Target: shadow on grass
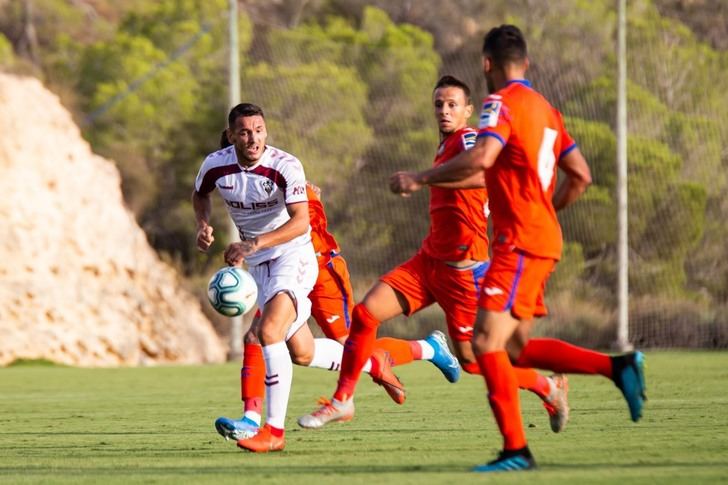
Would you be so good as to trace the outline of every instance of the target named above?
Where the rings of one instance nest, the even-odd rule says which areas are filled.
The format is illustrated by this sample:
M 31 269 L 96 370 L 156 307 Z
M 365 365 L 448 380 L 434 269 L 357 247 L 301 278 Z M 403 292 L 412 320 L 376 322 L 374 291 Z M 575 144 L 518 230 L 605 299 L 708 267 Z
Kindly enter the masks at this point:
M 284 465 L 277 463 L 272 465 L 260 466 L 251 463 L 241 462 L 235 466 L 177 467 L 147 467 L 113 468 L 102 467 L 62 468 L 55 466 L 51 469 L 22 467 L 0 467 L 0 477 L 4 474 L 21 473 L 25 475 L 52 475 L 65 476 L 82 475 L 87 477 L 95 475 L 104 476 L 121 476 L 134 475 L 138 476 L 175 475 L 201 476 L 206 475 L 225 475 L 234 476 L 244 471 L 246 478 L 256 475 L 275 475 L 279 476 L 290 475 L 329 475 L 333 474 L 346 475 L 358 474 L 411 473 L 415 472 L 424 473 L 441 473 L 468 472 L 470 468 L 452 464 L 405 465 L 312 465 L 308 466 L 298 465 Z
M 64 368 L 69 366 L 63 364 L 59 364 L 45 359 L 17 359 L 6 366 L 7 368 L 18 367 L 53 367 Z
M 247 480 L 257 475 L 282 477 L 286 475 L 296 476 L 305 475 L 367 475 L 426 473 L 433 474 L 470 473 L 473 465 L 433 463 L 420 465 L 284 465 L 280 463 L 260 466 L 254 463 L 242 462 L 235 466 L 165 467 L 141 467 L 119 468 L 97 467 L 75 467 L 63 468 L 55 466 L 51 469 L 43 467 L 0 467 L 0 476 L 21 473 L 26 476 L 45 476 L 52 475 L 60 477 L 79 476 L 102 476 L 106 477 L 184 475 L 191 477 L 195 476 L 218 475 L 234 476 L 244 471 Z M 658 462 L 620 463 L 619 468 L 627 468 L 633 470 L 645 469 L 700 468 L 704 469 L 725 467 L 725 462 L 674 462 L 670 463 Z M 556 464 L 541 466 L 535 472 L 592 472 L 602 470 L 613 470 L 616 465 L 612 462 L 606 463 Z

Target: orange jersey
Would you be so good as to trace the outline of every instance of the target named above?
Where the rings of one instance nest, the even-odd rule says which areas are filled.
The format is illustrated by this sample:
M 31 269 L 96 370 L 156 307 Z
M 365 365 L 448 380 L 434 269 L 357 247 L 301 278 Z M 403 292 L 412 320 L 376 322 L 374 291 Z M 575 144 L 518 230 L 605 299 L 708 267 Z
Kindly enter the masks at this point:
M 306 186 L 308 201 L 311 231 L 311 235 L 313 246 L 320 264 L 327 262 L 332 251 L 339 252 L 339 246 L 333 235 L 328 232 L 327 227 L 327 218 L 320 197 L 320 188 L 307 181 Z M 323 262 L 320 257 L 325 257 Z
M 493 166 L 486 170 L 485 176 L 490 198 L 489 206 L 494 230 L 494 248 L 503 245 L 507 248 L 516 248 L 532 255 L 558 260 L 561 256 L 562 242 L 561 230 L 552 201 L 555 186 L 558 160 L 577 146 L 565 129 L 561 114 L 541 95 L 532 89 L 528 80 L 510 81 L 507 86 L 485 99 L 481 113 L 478 137 L 492 136 L 498 139 L 504 146 Z
M 473 189 L 469 190 L 451 189 L 432 186 L 430 190 L 430 225 L 429 232 L 422 244 L 422 249 L 431 257 L 444 261 L 458 261 L 469 259 L 484 261 L 488 259 L 487 218 L 487 194 L 485 189 Z M 466 127 L 448 135 L 442 142 L 441 141 L 433 166 L 441 165 L 461 152 L 470 148 L 475 144 L 477 133 L 474 129 Z

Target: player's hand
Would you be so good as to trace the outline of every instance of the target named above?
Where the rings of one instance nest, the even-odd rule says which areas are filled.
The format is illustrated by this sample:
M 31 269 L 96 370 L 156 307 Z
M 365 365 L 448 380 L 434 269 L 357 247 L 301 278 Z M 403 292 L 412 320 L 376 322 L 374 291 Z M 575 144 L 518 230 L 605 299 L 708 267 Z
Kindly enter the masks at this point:
M 414 192 L 422 188 L 422 184 L 417 181 L 416 174 L 417 173 L 400 171 L 393 174 L 390 178 L 390 188 L 393 193 L 398 194 L 404 197 L 409 197 Z
M 225 251 L 224 256 L 225 261 L 228 265 L 241 267 L 245 257 L 252 254 L 258 250 L 258 238 L 251 238 L 239 242 L 231 243 Z
M 212 244 L 214 240 L 213 233 L 213 227 L 207 224 L 203 224 L 198 227 L 196 241 L 198 250 L 202 252 L 206 252 Z

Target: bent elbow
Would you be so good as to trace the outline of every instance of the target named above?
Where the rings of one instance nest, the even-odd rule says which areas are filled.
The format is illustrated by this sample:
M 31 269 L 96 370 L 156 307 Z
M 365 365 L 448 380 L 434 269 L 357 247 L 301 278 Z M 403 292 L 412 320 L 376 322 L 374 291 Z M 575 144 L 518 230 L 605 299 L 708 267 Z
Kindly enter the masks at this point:
M 593 181 L 590 173 L 585 173 L 587 174 L 584 174 L 581 181 L 582 187 L 582 192 L 586 190 L 592 183 Z

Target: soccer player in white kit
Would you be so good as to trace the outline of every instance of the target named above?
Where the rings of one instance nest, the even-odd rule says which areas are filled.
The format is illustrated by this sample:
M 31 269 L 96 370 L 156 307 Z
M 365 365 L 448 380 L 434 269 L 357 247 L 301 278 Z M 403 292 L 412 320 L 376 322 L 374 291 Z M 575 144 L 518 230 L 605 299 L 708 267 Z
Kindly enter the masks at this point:
M 312 309 L 308 296 L 317 278 L 318 266 L 311 241 L 305 174 L 301 163 L 297 158 L 279 149 L 266 145 L 267 133 L 262 108 L 245 102 L 234 107 L 228 117 L 228 137 L 232 145 L 209 155 L 204 161 L 197 176 L 192 199 L 197 225 L 197 248 L 205 252 L 214 241 L 213 230 L 209 223 L 212 206 L 210 193 L 217 189 L 238 229 L 241 241 L 229 244 L 224 254 L 226 264 L 239 266 L 245 261 L 258 286 L 258 306 L 262 309 L 258 337 L 261 343 L 266 366 L 266 387 L 267 415 L 266 424 L 253 437 L 239 440 L 238 447 L 257 452 L 278 451 L 284 449 L 284 425 L 292 378 L 292 355 L 311 353 L 315 343 L 306 322 Z M 313 360 L 340 359 L 342 350 L 338 341 L 321 350 L 318 341 L 314 353 L 330 355 L 314 355 Z

